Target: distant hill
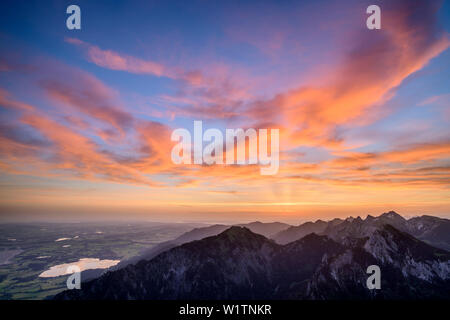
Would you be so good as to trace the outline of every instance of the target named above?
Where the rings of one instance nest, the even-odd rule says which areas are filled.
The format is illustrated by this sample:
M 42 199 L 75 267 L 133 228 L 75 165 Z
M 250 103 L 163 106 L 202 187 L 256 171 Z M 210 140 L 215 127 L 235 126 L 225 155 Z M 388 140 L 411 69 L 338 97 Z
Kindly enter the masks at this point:
M 302 224 L 298 226 L 292 226 L 286 229 L 281 231 L 271 237 L 278 243 L 281 244 L 286 244 L 293 241 L 297 240 L 303 237 L 308 234 L 313 233 L 322 234 L 329 224 L 327 222 L 320 220 L 315 221 L 317 222 L 307 222 Z
M 279 222 L 265 223 L 257 221 L 258 222 L 253 222 L 245 224 L 240 224 L 239 226 L 245 227 L 255 233 L 260 234 L 268 238 L 271 238 L 272 236 L 289 228 L 291 225 Z

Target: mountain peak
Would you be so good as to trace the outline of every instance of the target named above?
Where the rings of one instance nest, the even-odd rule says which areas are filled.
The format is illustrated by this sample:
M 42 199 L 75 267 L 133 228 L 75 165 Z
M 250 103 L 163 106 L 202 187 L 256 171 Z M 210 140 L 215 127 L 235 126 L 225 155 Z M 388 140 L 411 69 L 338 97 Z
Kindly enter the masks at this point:
M 245 227 L 237 226 L 231 226 L 231 227 L 227 229 L 218 235 L 218 236 L 223 238 L 225 237 L 231 240 L 238 240 L 246 238 L 256 238 L 254 237 L 261 238 L 265 238 L 264 236 L 254 233 L 249 229 Z
M 264 224 L 260 221 L 255 221 L 247 223 L 247 225 L 259 225 Z
M 403 217 L 394 211 L 388 211 L 390 212 L 383 213 L 383 214 L 379 216 L 382 217 L 390 219 L 397 219 L 406 220 Z
M 303 243 L 309 243 L 320 242 L 325 241 L 330 239 L 327 236 L 323 235 L 319 235 L 314 232 L 309 234 L 298 240 L 299 241 Z

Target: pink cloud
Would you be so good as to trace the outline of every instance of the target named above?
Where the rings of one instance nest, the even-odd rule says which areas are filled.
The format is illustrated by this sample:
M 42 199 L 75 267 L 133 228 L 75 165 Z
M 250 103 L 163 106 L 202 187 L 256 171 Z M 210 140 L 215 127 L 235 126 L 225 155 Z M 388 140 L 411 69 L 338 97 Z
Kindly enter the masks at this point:
M 161 77 L 167 77 L 173 79 L 182 80 L 192 85 L 197 86 L 204 84 L 205 80 L 201 72 L 195 70 L 191 71 L 180 70 L 179 68 L 168 67 L 161 63 L 149 60 L 142 59 L 128 55 L 119 53 L 112 50 L 104 50 L 99 47 L 75 38 L 65 38 L 65 42 L 84 48 L 86 51 L 87 60 L 99 66 L 104 68 L 138 74 L 146 74 Z

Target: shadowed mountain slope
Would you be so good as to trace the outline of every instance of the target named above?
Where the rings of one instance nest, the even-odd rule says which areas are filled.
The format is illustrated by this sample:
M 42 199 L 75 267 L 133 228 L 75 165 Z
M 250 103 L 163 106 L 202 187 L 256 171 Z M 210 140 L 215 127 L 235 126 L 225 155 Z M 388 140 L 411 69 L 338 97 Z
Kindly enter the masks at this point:
M 98 279 L 85 283 L 80 290 L 67 290 L 57 295 L 55 299 L 331 299 L 384 299 L 388 298 L 403 299 L 422 297 L 433 298 L 450 298 L 450 254 L 444 250 L 433 247 L 389 225 L 383 225 L 364 238 L 346 238 L 338 242 L 324 235 L 310 234 L 286 245 L 280 245 L 243 227 L 231 227 L 218 235 L 187 243 L 164 252 L 149 261 L 145 260 L 116 271 L 106 273 Z M 373 264 L 381 267 L 382 290 L 368 290 L 365 283 L 367 267 Z

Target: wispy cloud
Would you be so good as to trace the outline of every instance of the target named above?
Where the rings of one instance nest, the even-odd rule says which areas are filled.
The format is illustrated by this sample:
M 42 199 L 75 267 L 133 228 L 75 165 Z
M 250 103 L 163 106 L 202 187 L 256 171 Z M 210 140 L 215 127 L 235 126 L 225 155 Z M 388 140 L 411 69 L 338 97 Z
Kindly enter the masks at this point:
M 90 44 L 76 38 L 66 37 L 65 42 L 81 47 L 85 50 L 87 59 L 91 62 L 101 67 L 113 70 L 123 71 L 136 74 L 145 74 L 160 77 L 165 77 L 174 79 L 183 80 L 193 85 L 199 85 L 203 83 L 204 79 L 202 75 L 199 71 L 182 71 L 176 68 L 165 66 L 164 64 L 149 60 L 147 60 L 124 54 L 119 53 L 112 50 L 105 50 L 95 45 Z
M 371 110 L 380 107 L 395 94 L 395 90 L 407 77 L 421 69 L 432 59 L 449 47 L 450 43 L 447 34 L 437 28 L 435 16 L 436 8 L 429 3 L 420 2 L 413 6 L 402 1 L 383 6 L 383 28 L 378 35 L 368 37 L 369 30 L 363 31 L 361 35 L 350 44 L 352 48 L 339 66 L 334 70 L 330 70 L 328 76 L 321 80 L 321 85 L 313 86 L 306 86 L 280 94 L 268 101 L 257 102 L 250 110 L 260 122 L 270 117 L 286 124 L 291 131 L 291 136 L 294 145 L 326 145 L 334 148 L 342 144 L 342 139 L 339 135 L 339 126 L 368 124 L 374 120 Z M 421 12 L 423 19 L 413 19 Z

